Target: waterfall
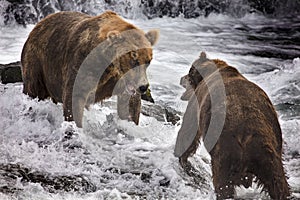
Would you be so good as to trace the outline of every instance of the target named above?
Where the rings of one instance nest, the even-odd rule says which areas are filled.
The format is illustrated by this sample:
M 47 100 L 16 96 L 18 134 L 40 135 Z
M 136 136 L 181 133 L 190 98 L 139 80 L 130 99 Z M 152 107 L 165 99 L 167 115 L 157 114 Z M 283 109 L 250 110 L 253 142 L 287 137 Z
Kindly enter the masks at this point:
M 35 23 L 49 14 L 60 11 L 68 11 L 66 10 L 78 11 L 94 15 L 99 14 L 106 10 L 112 10 L 126 18 L 135 19 L 139 18 L 148 19 L 165 16 L 170 17 L 175 17 L 182 16 L 186 18 L 194 18 L 200 16 L 207 16 L 212 13 L 219 13 L 236 17 L 240 17 L 253 12 L 271 17 L 296 16 L 300 14 L 300 0 L 70 0 L 66 1 L 62 0 L 0 0 L 0 9 L 2 21 L 1 24 L 7 24 L 16 23 L 25 25 Z

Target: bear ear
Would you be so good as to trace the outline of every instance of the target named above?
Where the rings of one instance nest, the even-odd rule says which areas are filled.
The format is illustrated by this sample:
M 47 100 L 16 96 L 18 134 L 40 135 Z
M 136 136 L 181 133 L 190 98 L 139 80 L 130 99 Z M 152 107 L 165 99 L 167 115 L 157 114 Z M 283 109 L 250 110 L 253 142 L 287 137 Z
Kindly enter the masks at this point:
M 199 57 L 200 57 L 201 62 L 202 61 L 205 61 L 207 58 L 207 56 L 205 52 L 201 52 Z
M 156 44 L 158 40 L 159 36 L 159 31 L 157 30 L 151 30 L 149 31 L 148 31 L 145 35 L 147 39 L 148 39 L 152 46 Z
M 107 39 L 112 42 L 117 40 L 121 39 L 122 36 L 121 35 L 119 31 L 109 31 L 107 34 Z

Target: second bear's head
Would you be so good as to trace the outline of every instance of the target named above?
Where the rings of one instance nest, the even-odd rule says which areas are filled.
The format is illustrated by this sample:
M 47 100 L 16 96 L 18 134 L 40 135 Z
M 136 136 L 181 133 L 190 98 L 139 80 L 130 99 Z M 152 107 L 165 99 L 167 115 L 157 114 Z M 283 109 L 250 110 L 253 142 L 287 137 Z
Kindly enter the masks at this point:
M 199 84 L 202 83 L 206 84 L 205 81 L 210 75 L 219 70 L 223 68 L 228 66 L 225 62 L 217 59 L 208 59 L 205 52 L 201 52 L 199 58 L 193 62 L 188 74 L 182 77 L 180 81 L 180 85 L 182 85 L 186 90 L 181 97 L 182 100 L 184 100 L 188 101 L 196 89 Z

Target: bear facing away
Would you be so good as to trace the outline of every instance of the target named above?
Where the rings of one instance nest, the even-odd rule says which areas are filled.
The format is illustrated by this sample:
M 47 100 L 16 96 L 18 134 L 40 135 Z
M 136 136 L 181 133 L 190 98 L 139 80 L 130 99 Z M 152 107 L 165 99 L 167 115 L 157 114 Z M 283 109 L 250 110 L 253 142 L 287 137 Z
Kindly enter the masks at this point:
M 271 102 L 265 92 L 259 87 L 245 78 L 234 68 L 228 65 L 223 61 L 217 59 L 213 60 L 208 59 L 203 51 L 200 56 L 192 65 L 188 74 L 181 79 L 181 85 L 187 89 L 182 96 L 182 100 L 189 100 L 187 109 L 184 115 L 182 126 L 178 133 L 175 149 L 175 156 L 179 157 L 180 163 L 184 169 L 188 171 L 191 166 L 188 161 L 188 157 L 193 155 L 197 149 L 201 138 L 203 138 L 204 144 L 211 156 L 213 179 L 217 199 L 234 198 L 234 187 L 242 185 L 246 187 L 250 187 L 255 176 L 257 181 L 269 194 L 272 199 L 286 199 L 289 195 L 289 189 L 285 175 L 282 160 L 282 134 L 276 112 Z M 214 121 L 215 119 L 221 126 L 220 130 L 211 126 L 219 126 Z M 217 93 L 216 99 L 213 99 L 213 92 Z M 224 115 L 223 121 L 217 118 Z
M 65 120 L 70 121 L 75 121 L 78 127 L 82 127 L 82 120 L 84 108 L 95 102 L 99 102 L 114 95 L 118 95 L 118 99 L 122 100 L 122 103 L 127 103 L 127 107 L 118 103 L 118 107 L 128 109 L 117 111 L 121 118 L 128 118 L 138 124 L 140 111 L 141 95 L 147 91 L 149 84 L 146 74 L 146 70 L 152 59 L 152 47 L 156 42 L 158 38 L 158 31 L 152 30 L 146 33 L 124 20 L 114 12 L 108 11 L 98 16 L 91 16 L 77 12 L 61 12 L 50 15 L 39 22 L 31 32 L 23 48 L 21 57 L 24 86 L 23 92 L 34 98 L 38 97 L 41 101 L 49 97 L 55 102 L 62 102 Z M 136 105 L 130 102 L 137 102 L 137 107 Z

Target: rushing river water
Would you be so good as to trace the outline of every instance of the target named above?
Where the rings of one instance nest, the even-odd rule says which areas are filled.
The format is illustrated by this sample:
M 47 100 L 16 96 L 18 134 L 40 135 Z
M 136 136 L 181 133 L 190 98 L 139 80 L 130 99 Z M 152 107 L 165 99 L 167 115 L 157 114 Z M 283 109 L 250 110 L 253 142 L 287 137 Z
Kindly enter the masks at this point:
M 0 186 L 8 186 L 15 189 L 13 193 L 0 193 L 0 199 L 140 199 L 214 199 L 209 157 L 202 146 L 192 159 L 193 164 L 198 168 L 203 179 L 199 184 L 185 174 L 180 167 L 177 160 L 173 155 L 174 144 L 180 124 L 174 125 L 157 121 L 152 117 L 142 116 L 138 127 L 132 123 L 117 119 L 113 97 L 109 106 L 94 105 L 89 111 L 85 111 L 84 121 L 87 125 L 83 130 L 77 129 L 73 123 L 63 121 L 62 104 L 57 105 L 48 100 L 39 102 L 22 94 L 22 83 L 5 85 L 0 84 L 0 164 L 18 163 L 34 171 L 49 173 L 50 175 L 71 176 L 79 175 L 89 181 L 92 186 L 90 190 L 82 189 L 67 192 L 48 188 L 39 183 L 16 181 L 9 179 L 0 179 Z M 187 73 L 193 60 L 197 58 L 202 50 L 211 58 L 218 58 L 237 68 L 243 75 L 263 88 L 270 97 L 278 112 L 284 139 L 284 164 L 293 197 L 300 198 L 300 54 L 300 17 L 277 19 L 270 19 L 253 14 L 238 19 L 219 14 L 212 14 L 207 18 L 201 17 L 193 19 L 175 18 L 157 18 L 150 20 L 128 20 L 132 23 L 145 30 L 156 28 L 160 30 L 160 41 L 154 48 L 154 58 L 148 70 L 152 94 L 157 104 L 171 107 L 183 113 L 187 104 L 179 100 L 183 90 L 179 84 L 180 77 Z M 33 26 L 25 28 L 17 26 L 0 27 L 0 63 L 7 63 L 19 60 L 22 47 Z M 249 189 L 237 188 L 237 196 L 246 199 L 268 199 L 265 193 L 260 194 L 260 189 L 254 185 Z M 65 139 L 69 130 L 74 130 L 73 134 Z

